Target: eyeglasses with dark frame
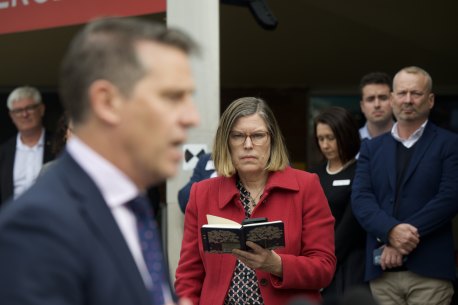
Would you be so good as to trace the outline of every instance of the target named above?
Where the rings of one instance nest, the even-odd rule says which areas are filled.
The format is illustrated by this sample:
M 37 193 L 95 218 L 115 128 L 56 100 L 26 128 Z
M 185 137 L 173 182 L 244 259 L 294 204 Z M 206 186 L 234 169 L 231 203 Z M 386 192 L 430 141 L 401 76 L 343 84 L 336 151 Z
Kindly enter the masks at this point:
M 230 132 L 230 142 L 234 145 L 241 145 L 245 144 L 247 138 L 250 138 L 251 143 L 254 145 L 262 145 L 266 143 L 269 135 L 270 135 L 269 132 L 263 131 L 256 132 L 252 134 L 247 134 L 235 131 L 231 131 L 233 132 Z
M 36 103 L 22 108 L 18 108 L 10 110 L 10 113 L 15 116 L 18 116 L 25 112 L 29 113 L 30 114 L 37 110 L 41 103 Z

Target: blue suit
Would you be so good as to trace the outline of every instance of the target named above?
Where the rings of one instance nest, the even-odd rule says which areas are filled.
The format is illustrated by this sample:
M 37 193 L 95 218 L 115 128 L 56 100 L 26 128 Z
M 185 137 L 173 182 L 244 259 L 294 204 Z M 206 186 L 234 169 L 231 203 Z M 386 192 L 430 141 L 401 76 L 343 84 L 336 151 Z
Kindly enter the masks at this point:
M 99 190 L 91 179 L 71 157 L 68 153 L 64 153 L 55 166 L 45 174 L 22 196 L 4 208 L 0 216 L 0 304 L 42 305 L 152 305 L 147 290 L 134 260 L 122 234 Z
M 190 180 L 184 187 L 179 190 L 178 195 L 178 201 L 181 209 L 183 213 L 185 212 L 187 203 L 188 203 L 191 187 L 193 183 L 198 182 L 202 180 L 210 178 L 215 172 L 214 164 L 211 158 L 211 153 L 206 153 L 200 157 L 194 169 Z
M 451 220 L 458 211 L 458 135 L 437 127 L 428 121 L 422 136 L 415 145 L 413 154 L 404 176 L 400 189 L 400 201 L 396 218 L 393 211 L 396 193 L 396 152 L 397 142 L 390 133 L 385 134 L 362 144 L 352 191 L 352 207 L 355 216 L 367 232 L 366 261 L 365 280 L 369 281 L 376 278 L 382 274 L 381 267 L 373 265 L 373 250 L 383 244 L 388 243 L 388 233 L 395 226 L 401 223 L 408 223 L 417 228 L 420 235 L 420 241 L 417 247 L 408 256 L 407 260 L 404 264 L 408 270 L 423 276 L 448 280 L 455 280 L 454 246 L 453 242 Z

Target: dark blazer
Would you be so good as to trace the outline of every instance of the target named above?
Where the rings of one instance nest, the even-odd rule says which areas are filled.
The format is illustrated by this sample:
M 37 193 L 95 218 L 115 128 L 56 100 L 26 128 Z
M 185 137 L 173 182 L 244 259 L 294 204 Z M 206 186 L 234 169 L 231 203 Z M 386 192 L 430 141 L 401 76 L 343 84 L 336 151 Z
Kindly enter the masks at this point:
M 181 210 L 184 214 L 188 202 L 191 188 L 192 184 L 199 181 L 210 178 L 215 171 L 212 161 L 210 153 L 206 153 L 200 157 L 194 169 L 190 180 L 184 187 L 179 190 L 178 195 L 178 202 Z
M 451 280 L 455 279 L 454 249 L 453 244 L 451 220 L 458 211 L 458 135 L 437 127 L 428 121 L 422 136 L 415 145 L 414 151 L 400 188 L 400 201 L 396 217 L 393 212 L 396 192 L 396 149 L 397 141 L 388 133 L 372 140 L 363 142 L 361 149 L 352 191 L 352 205 L 354 214 L 368 234 L 367 239 L 365 280 L 371 280 L 381 275 L 382 271 L 380 267 L 373 265 L 373 250 L 381 245 L 388 242 L 388 233 L 396 224 L 405 223 L 413 225 L 419 230 L 420 238 L 420 243 L 408 256 L 405 265 L 409 270 L 423 276 Z
M 12 197 L 14 193 L 13 174 L 14 164 L 16 149 L 16 145 L 17 135 L 9 139 L 1 146 L 0 151 L 0 206 L 11 197 Z M 46 132 L 45 135 L 45 142 L 44 149 L 43 164 L 50 161 L 55 157 L 52 152 L 51 148 L 52 144 L 52 137 L 50 133 Z
M 66 152 L 57 161 L 56 165 L 38 179 L 32 187 L 12 204 L 6 204 L 0 216 L 0 304 L 42 305 L 129 305 L 151 305 L 149 295 L 133 258 L 118 226 L 100 192 L 92 180 Z

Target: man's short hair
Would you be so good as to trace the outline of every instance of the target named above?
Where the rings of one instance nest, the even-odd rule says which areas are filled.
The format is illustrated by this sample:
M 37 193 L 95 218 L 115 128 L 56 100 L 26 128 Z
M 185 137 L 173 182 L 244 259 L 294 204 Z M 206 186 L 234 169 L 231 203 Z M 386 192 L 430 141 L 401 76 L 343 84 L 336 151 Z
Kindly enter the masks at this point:
M 167 29 L 164 25 L 134 18 L 104 18 L 90 23 L 83 28 L 72 41 L 62 63 L 60 74 L 60 93 L 63 104 L 75 124 L 82 122 L 87 114 L 89 107 L 88 89 L 93 82 L 100 79 L 107 80 L 117 87 L 123 95 L 128 96 L 136 83 L 145 76 L 146 71 L 138 57 L 136 49 L 137 43 L 143 41 L 155 42 L 174 47 L 188 54 L 194 51 L 197 47 L 190 37 L 179 30 Z
M 427 82 L 426 84 L 428 92 L 431 93 L 433 85 L 432 78 L 429 73 L 425 70 L 417 66 L 409 66 L 407 67 L 406 67 L 397 72 L 394 78 L 398 75 L 402 72 L 404 72 L 410 74 L 420 74 L 426 77 Z M 394 85 L 394 79 L 393 80 L 393 87 Z
M 13 110 L 13 105 L 17 100 L 26 99 L 31 99 L 35 101 L 35 103 L 41 103 L 42 99 L 40 92 L 36 88 L 28 86 L 22 86 L 14 89 L 9 95 L 7 99 L 7 106 L 9 110 Z
M 387 85 L 390 89 L 391 92 L 392 90 L 392 79 L 387 73 L 381 72 L 372 72 L 363 76 L 360 82 L 360 91 L 362 96 L 362 91 L 365 86 L 373 84 L 383 85 Z

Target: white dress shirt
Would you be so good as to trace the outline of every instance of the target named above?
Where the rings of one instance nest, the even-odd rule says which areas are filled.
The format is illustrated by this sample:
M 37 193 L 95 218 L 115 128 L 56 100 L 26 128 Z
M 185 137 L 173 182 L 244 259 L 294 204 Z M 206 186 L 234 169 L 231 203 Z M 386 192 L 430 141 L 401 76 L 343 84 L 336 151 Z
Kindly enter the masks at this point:
M 399 135 L 397 127 L 398 123 L 396 122 L 393 126 L 391 132 L 391 133 L 395 140 L 402 143 L 406 148 L 410 148 L 411 147 L 419 140 L 423 133 L 428 120 L 426 120 L 421 126 L 406 139 L 402 139 Z
M 13 173 L 14 197 L 15 199 L 27 190 L 30 186 L 34 184 L 43 164 L 44 150 L 44 143 L 45 131 L 43 129 L 38 142 L 34 146 L 30 147 L 24 144 L 21 139 L 20 133 L 17 134 L 16 147 L 14 162 Z
M 368 127 L 367 125 L 367 121 L 366 124 L 362 127 L 359 129 L 360 138 L 363 139 L 372 139 L 371 135 L 369 133 Z
M 151 279 L 143 257 L 138 236 L 135 216 L 132 212 L 126 205 L 126 203 L 138 196 L 141 192 L 132 181 L 122 172 L 116 167 L 93 150 L 74 135 L 68 142 L 66 148 L 69 153 L 75 160 L 91 178 L 97 186 L 110 209 L 126 241 L 144 281 L 148 287 L 151 283 Z
M 92 179 L 98 188 L 111 211 L 117 224 L 120 229 L 144 281 L 147 287 L 152 287 L 152 281 L 143 256 L 139 239 L 135 215 L 125 204 L 140 195 L 140 191 L 130 178 L 111 163 L 88 146 L 74 135 L 73 135 L 67 143 L 66 148 L 69 153 L 74 159 Z M 162 287 L 165 304 L 172 304 L 172 296 L 169 285 Z

